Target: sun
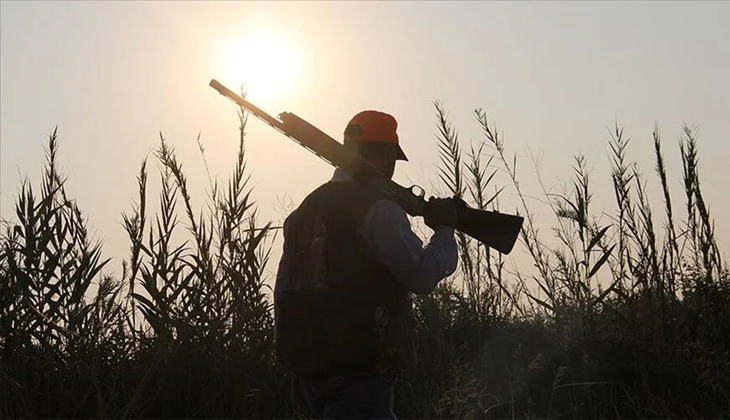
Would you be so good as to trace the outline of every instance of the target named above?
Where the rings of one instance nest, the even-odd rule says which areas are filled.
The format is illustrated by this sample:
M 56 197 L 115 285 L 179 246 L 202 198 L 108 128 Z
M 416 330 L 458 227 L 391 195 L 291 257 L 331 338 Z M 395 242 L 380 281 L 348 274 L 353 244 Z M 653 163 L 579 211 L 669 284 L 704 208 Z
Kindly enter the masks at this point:
M 272 28 L 263 26 L 251 30 L 232 39 L 224 53 L 222 82 L 230 84 L 229 87 L 235 91 L 242 85 L 251 101 L 259 101 L 269 103 L 278 101 L 295 87 L 301 69 L 299 52 L 283 35 Z

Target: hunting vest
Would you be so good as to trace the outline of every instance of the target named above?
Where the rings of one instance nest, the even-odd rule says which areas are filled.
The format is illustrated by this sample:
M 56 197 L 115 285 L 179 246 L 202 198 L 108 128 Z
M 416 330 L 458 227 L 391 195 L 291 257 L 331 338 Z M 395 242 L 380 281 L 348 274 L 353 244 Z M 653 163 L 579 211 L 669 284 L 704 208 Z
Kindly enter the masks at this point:
M 303 375 L 318 376 L 396 372 L 415 362 L 415 326 L 410 295 L 375 256 L 358 232 L 368 210 L 382 195 L 366 184 L 354 182 L 328 182 L 312 192 L 285 221 L 285 240 L 284 249 L 287 274 L 276 308 L 276 349 L 279 360 L 291 372 Z

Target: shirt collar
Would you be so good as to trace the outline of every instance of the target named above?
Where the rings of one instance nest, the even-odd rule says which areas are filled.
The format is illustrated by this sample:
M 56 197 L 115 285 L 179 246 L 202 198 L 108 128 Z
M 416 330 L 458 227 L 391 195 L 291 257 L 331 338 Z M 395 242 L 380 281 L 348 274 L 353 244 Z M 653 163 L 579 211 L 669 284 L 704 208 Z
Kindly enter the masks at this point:
M 331 181 L 336 182 L 351 181 L 354 179 L 342 169 L 340 168 L 336 168 L 331 179 Z

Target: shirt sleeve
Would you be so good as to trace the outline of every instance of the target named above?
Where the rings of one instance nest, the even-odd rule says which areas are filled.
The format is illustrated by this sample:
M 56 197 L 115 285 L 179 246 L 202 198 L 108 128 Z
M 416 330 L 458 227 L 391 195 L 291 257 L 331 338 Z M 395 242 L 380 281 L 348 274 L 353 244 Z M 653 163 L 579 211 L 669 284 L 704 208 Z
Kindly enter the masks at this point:
M 380 260 L 402 284 L 408 290 L 417 294 L 425 294 L 433 291 L 439 281 L 455 272 L 457 266 L 458 254 L 453 228 L 445 226 L 437 226 L 425 247 L 420 238 L 412 231 L 410 223 L 403 208 L 391 200 L 384 199 L 376 202 L 369 210 L 361 228 L 361 234 Z

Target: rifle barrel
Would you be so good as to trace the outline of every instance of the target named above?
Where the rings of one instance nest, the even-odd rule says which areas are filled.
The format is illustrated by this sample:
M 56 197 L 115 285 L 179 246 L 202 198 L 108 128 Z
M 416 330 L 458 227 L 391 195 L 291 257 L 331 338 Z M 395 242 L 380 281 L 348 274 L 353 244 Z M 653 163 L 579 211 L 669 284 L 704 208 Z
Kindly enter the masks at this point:
M 363 159 L 328 135 L 294 114 L 285 112 L 279 115 L 279 119 L 273 117 L 224 86 L 214 79 L 208 84 L 221 94 L 238 105 L 330 164 L 344 170 L 355 178 L 366 182 L 383 192 L 402 206 L 407 213 L 413 216 L 424 216 L 427 203 L 422 195 L 417 195 L 410 189 L 401 186 L 382 174 L 373 164 Z M 457 206 L 457 224 L 456 229 L 505 254 L 511 252 L 522 226 L 523 217 L 470 208 L 461 200 L 462 205 Z
M 215 89 L 221 94 L 238 105 L 244 108 L 260 119 L 277 129 L 283 132 L 282 122 L 273 117 L 250 102 L 235 93 L 214 79 L 211 79 L 209 85 Z

